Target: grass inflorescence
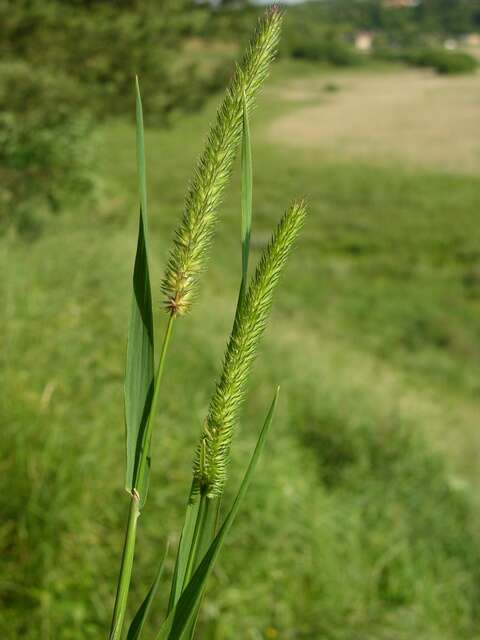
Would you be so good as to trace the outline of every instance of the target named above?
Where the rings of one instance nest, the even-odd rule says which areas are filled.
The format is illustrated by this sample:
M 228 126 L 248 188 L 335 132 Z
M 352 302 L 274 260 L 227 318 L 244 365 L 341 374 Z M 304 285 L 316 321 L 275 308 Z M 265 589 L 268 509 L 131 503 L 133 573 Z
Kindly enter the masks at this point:
M 200 158 L 187 194 L 182 221 L 177 229 L 162 285 L 166 307 L 172 314 L 183 315 L 189 310 L 200 275 L 204 267 L 206 255 L 211 242 L 217 218 L 217 211 L 224 188 L 230 176 L 242 129 L 243 99 L 247 104 L 248 109 L 252 107 L 255 96 L 266 77 L 277 48 L 283 14 L 277 10 L 269 10 L 260 22 L 241 63 L 238 67 L 217 114 L 216 122 L 209 133 L 204 151 Z
M 233 429 L 246 389 L 246 383 L 258 342 L 266 323 L 277 281 L 305 218 L 305 205 L 301 202 L 293 204 L 283 217 L 263 254 L 251 283 L 247 290 L 249 249 L 252 223 L 252 167 L 249 124 L 249 114 L 255 95 L 266 76 L 278 43 L 282 14 L 277 8 L 271 8 L 260 21 L 242 62 L 237 68 L 210 133 L 187 194 L 183 216 L 176 233 L 161 286 L 169 316 L 155 374 L 154 369 L 155 356 L 152 299 L 150 284 L 145 154 L 142 104 L 137 80 L 137 152 L 140 199 L 140 221 L 133 280 L 133 298 L 128 343 L 125 395 L 127 436 L 127 463 L 126 486 L 131 497 L 109 640 L 122 639 L 133 566 L 138 518 L 146 502 L 151 464 L 150 450 L 153 428 L 167 353 L 171 342 L 174 319 L 189 311 L 213 235 L 220 199 L 230 174 L 239 143 L 242 138 L 242 211 L 241 239 L 242 270 L 237 310 L 220 380 L 214 394 L 194 464 L 194 478 L 187 507 L 184 527 L 179 545 L 167 614 L 156 640 L 185 640 L 194 636 L 198 613 L 205 586 L 226 536 L 232 525 L 245 494 L 271 424 L 278 399 L 278 388 L 237 496 L 221 527 L 217 528 L 221 495 L 225 484 Z M 130 625 L 128 640 L 140 639 L 163 569 L 163 560 L 153 585 Z
M 213 395 L 194 463 L 194 477 L 198 489 L 210 497 L 221 496 L 224 487 L 233 431 L 242 401 L 245 395 L 248 376 L 256 351 L 259 340 L 264 329 L 273 298 L 274 290 L 293 244 L 304 222 L 306 210 L 303 201 L 293 204 L 283 216 L 269 244 L 263 253 L 251 284 L 235 318 L 232 331 L 225 355 L 222 373 Z

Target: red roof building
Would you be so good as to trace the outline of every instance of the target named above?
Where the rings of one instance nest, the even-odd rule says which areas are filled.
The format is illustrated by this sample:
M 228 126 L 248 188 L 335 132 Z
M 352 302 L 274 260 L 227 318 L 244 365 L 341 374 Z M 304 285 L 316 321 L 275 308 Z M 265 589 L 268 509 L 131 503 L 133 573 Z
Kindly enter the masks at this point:
M 413 7 L 417 6 L 420 2 L 420 0 L 384 0 L 384 3 L 386 7 L 395 8 L 404 8 Z

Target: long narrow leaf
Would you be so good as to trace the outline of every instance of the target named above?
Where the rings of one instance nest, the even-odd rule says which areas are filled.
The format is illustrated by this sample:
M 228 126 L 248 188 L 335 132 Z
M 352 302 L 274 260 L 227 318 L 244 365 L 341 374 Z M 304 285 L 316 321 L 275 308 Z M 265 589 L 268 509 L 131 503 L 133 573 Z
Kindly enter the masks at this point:
M 200 497 L 191 490 L 186 510 L 185 519 L 179 543 L 171 590 L 168 613 L 175 607 L 181 595 L 187 563 L 192 543 L 196 520 L 198 515 Z
M 214 498 L 208 499 L 207 508 L 204 520 L 204 527 L 200 534 L 198 544 L 197 555 L 195 565 L 195 571 L 198 566 L 210 547 L 211 544 L 215 537 L 218 520 L 221 498 Z
M 237 315 L 242 304 L 248 284 L 248 268 L 252 220 L 252 160 L 250 132 L 246 97 L 244 92 L 242 98 L 243 102 L 242 125 L 241 166 L 241 215 L 242 267 L 241 282 L 237 305 Z M 208 507 L 199 532 L 194 562 L 194 569 L 196 569 L 213 541 L 215 536 L 220 504 L 220 498 L 216 497 L 208 500 Z M 182 640 L 189 640 L 193 638 L 200 602 L 199 602 L 188 626 L 182 636 Z M 177 592 L 177 600 L 181 594 Z
M 139 639 L 144 626 L 145 622 L 148 617 L 151 606 L 157 592 L 160 581 L 163 574 L 166 557 L 167 557 L 168 549 L 167 547 L 163 558 L 158 569 L 153 583 L 143 602 L 142 603 L 133 619 L 127 634 L 127 640 L 137 640 Z
M 246 97 L 244 92 L 242 97 L 243 103 L 242 139 L 241 152 L 241 189 L 242 193 L 241 202 L 241 215 L 242 269 L 241 282 L 237 304 L 237 315 L 245 293 L 247 285 L 249 255 L 252 217 L 252 160 L 250 134 Z M 184 526 L 180 540 L 168 610 L 170 612 L 180 598 L 185 577 L 185 572 L 187 560 L 191 552 L 191 547 L 193 540 L 193 533 L 198 515 L 199 497 L 191 492 L 187 508 Z M 215 498 L 215 507 L 209 509 L 209 516 L 208 521 L 201 533 L 201 539 L 198 557 L 202 557 L 210 545 L 214 537 L 220 501 Z
M 195 552 L 193 556 L 193 564 L 192 571 L 195 571 L 208 550 L 215 537 L 221 501 L 221 497 L 214 497 L 216 498 L 206 499 L 206 505 L 195 542 Z M 201 603 L 199 600 L 195 611 L 188 625 L 182 635 L 182 640 L 193 640 L 198 614 Z M 184 581 L 184 589 L 190 578 L 185 574 Z
M 143 119 L 140 93 L 137 79 L 136 88 L 137 147 L 137 161 L 140 197 L 139 229 L 133 277 L 133 294 L 128 336 L 127 356 L 124 393 L 125 397 L 126 447 L 126 489 L 131 492 L 135 487 L 135 475 L 142 444 L 142 437 L 150 410 L 154 378 L 154 344 L 152 303 L 148 259 L 148 229 Z
M 235 500 L 223 524 L 189 583 L 182 594 L 177 605 L 172 611 L 162 626 L 156 640 L 180 640 L 185 630 L 191 623 L 196 613 L 208 580 L 223 544 L 238 512 L 249 486 L 252 475 L 264 446 L 268 432 L 272 422 L 279 395 L 279 388 L 277 390 L 260 434 L 257 444 Z
M 191 490 L 187 506 L 184 525 L 179 543 L 173 578 L 167 614 L 175 607 L 182 593 L 186 578 L 187 563 L 192 550 L 196 522 L 199 514 L 199 509 L 200 499 L 199 495 Z M 194 569 L 196 569 L 200 561 L 204 556 L 215 536 L 220 505 L 220 499 L 216 498 L 209 501 L 208 509 L 203 522 L 202 530 L 199 532 L 196 557 L 194 560 Z M 195 625 L 195 620 L 192 620 L 191 633 L 185 633 L 186 637 L 190 636 Z
M 252 219 L 252 163 L 251 144 L 246 97 L 243 93 L 243 120 L 241 154 L 241 183 L 242 187 L 241 210 L 242 271 L 241 282 L 237 305 L 237 315 L 245 293 L 247 285 L 249 255 Z M 198 515 L 199 497 L 191 492 L 187 508 L 184 526 L 179 544 L 169 605 L 168 612 L 176 605 L 181 594 L 185 578 L 187 560 L 190 554 L 193 540 L 193 533 Z M 208 517 L 200 534 L 200 541 L 198 551 L 198 559 L 202 558 L 213 540 L 215 535 L 220 503 L 220 499 L 214 498 L 210 506 Z

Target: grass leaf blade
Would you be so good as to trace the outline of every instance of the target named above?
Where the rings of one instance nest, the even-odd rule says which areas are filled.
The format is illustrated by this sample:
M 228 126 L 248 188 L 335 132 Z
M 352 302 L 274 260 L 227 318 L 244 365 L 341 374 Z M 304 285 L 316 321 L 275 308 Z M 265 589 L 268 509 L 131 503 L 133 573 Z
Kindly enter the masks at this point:
M 148 617 L 151 606 L 156 594 L 164 569 L 165 562 L 168 552 L 168 548 L 167 548 L 158 569 L 153 583 L 143 602 L 140 606 L 130 625 L 127 635 L 127 640 L 138 640 L 141 634 L 145 622 Z
M 191 490 L 186 511 L 184 523 L 179 543 L 171 590 L 168 613 L 174 608 L 180 597 L 182 590 L 189 555 L 192 543 L 196 520 L 198 515 L 199 505 L 199 495 L 194 495 Z
M 192 622 L 196 613 L 208 580 L 225 539 L 232 525 L 247 491 L 258 460 L 264 447 L 267 435 L 272 422 L 279 396 L 279 389 L 277 389 L 257 442 L 255 449 L 234 502 L 218 533 L 215 537 L 207 552 L 181 596 L 176 607 L 172 611 L 162 627 L 156 640 L 180 640 L 184 632 Z
M 126 450 L 127 463 L 126 470 L 126 489 L 131 492 L 135 487 L 135 477 L 142 441 L 142 436 L 150 410 L 154 378 L 154 342 L 152 302 L 148 258 L 148 229 L 144 140 L 144 133 L 141 98 L 137 79 L 136 88 L 137 150 L 137 160 L 140 196 L 140 207 L 138 237 L 133 277 L 133 293 L 127 345 L 127 357 L 124 392 L 125 396 Z

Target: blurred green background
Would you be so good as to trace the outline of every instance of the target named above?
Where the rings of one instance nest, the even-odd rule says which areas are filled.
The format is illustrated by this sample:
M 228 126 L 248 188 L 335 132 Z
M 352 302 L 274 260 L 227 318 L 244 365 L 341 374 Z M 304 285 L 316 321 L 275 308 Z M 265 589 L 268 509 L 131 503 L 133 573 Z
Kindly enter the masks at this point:
M 289 7 L 280 54 L 252 120 L 254 163 L 254 261 L 292 197 L 305 194 L 310 210 L 308 223 L 280 287 L 234 447 L 227 500 L 238 484 L 275 386 L 282 385 L 282 399 L 266 452 L 210 586 L 197 637 L 206 639 L 455 640 L 480 638 L 480 431 L 480 77 L 476 70 L 480 39 L 480 1 L 454 0 L 392 1 L 332 0 Z M 107 637 L 128 501 L 123 489 L 124 443 L 122 384 L 137 217 L 133 99 L 133 74 L 140 74 L 145 109 L 153 290 L 158 333 L 164 326 L 159 283 L 189 178 L 226 82 L 261 8 L 236 2 L 214 7 L 186 1 L 0 0 L 0 171 L 1 349 L 0 636 L 6 639 L 81 640 Z M 167 541 L 177 542 L 189 485 L 193 450 L 219 369 L 234 310 L 240 270 L 240 188 L 237 169 L 221 210 L 221 222 L 197 306 L 178 326 L 169 360 L 154 443 L 150 499 L 141 520 L 131 602 L 133 612 L 146 590 Z M 171 552 L 152 622 L 151 633 L 161 621 L 174 559 Z

